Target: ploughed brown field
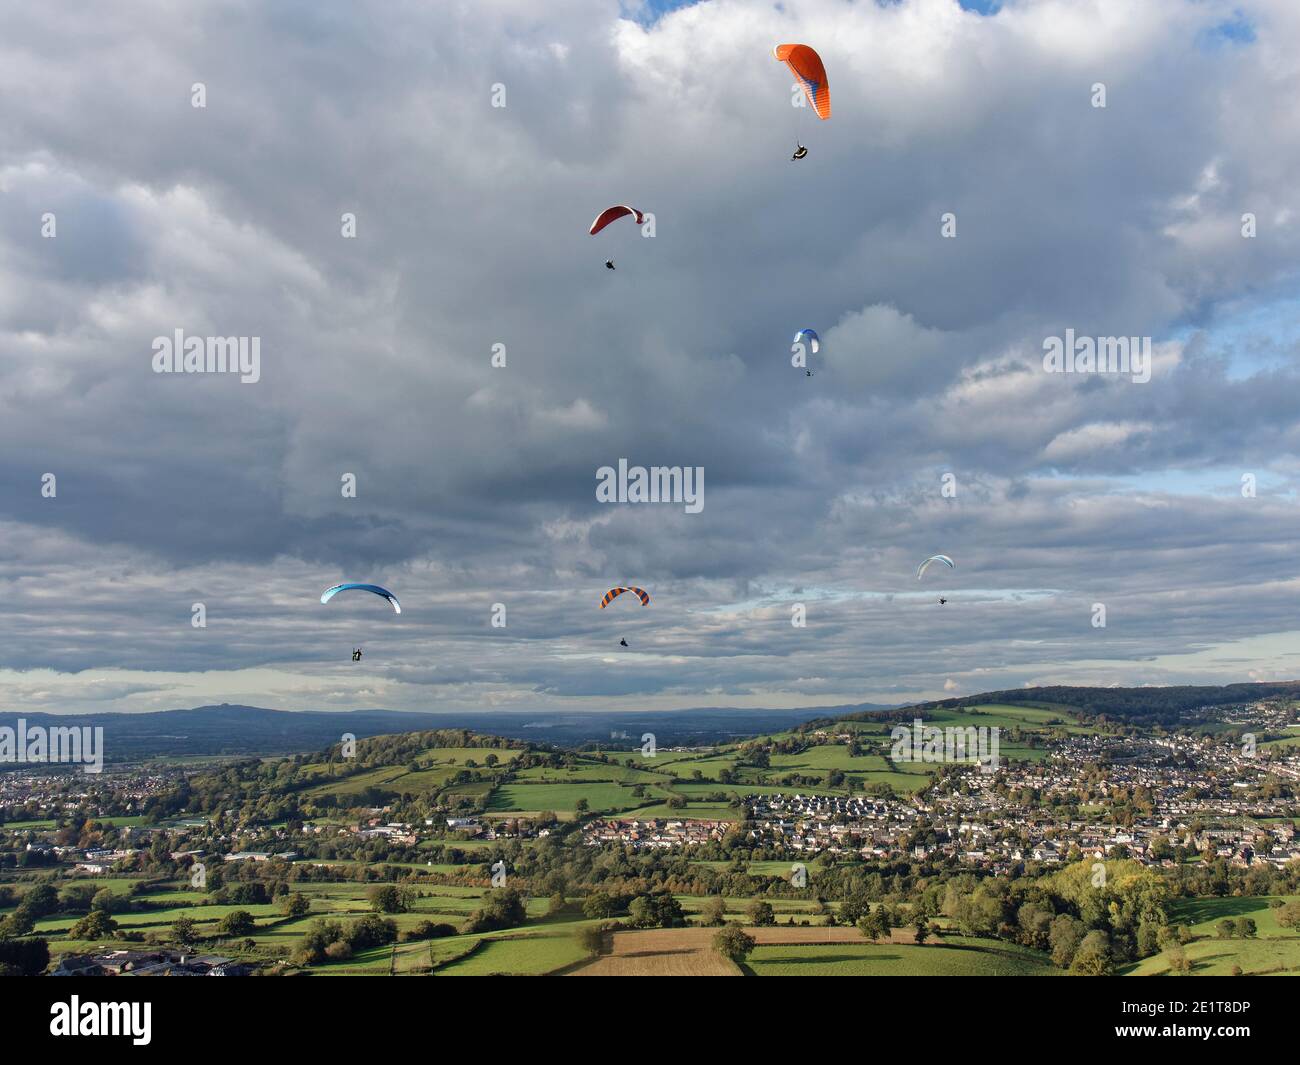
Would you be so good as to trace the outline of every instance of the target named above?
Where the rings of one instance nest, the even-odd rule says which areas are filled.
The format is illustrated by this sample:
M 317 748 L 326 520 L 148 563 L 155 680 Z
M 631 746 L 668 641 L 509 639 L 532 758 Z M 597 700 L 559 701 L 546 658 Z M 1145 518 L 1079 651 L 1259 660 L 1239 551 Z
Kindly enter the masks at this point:
M 569 973 L 573 976 L 740 976 L 739 968 L 713 951 L 712 940 L 717 928 L 680 928 L 617 932 L 608 937 L 612 942 L 610 952 Z M 778 927 L 744 928 L 761 945 L 779 945 L 819 943 L 866 943 L 859 929 L 848 927 Z M 910 929 L 894 929 L 889 942 L 915 943 L 914 932 Z

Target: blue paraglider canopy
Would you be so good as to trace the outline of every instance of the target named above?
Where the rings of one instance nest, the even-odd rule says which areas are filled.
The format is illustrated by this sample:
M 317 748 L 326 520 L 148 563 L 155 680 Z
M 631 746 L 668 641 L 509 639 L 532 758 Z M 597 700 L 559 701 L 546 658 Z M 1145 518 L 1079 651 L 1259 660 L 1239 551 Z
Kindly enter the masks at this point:
M 401 614 L 401 607 L 396 597 L 388 590 L 378 585 L 363 583 L 348 582 L 336 585 L 326 590 L 321 596 L 320 600 L 322 604 L 326 603 L 339 592 L 353 590 L 366 591 L 382 597 L 390 602 L 396 613 Z
M 809 338 L 812 353 L 816 354 L 819 350 L 819 337 L 815 330 L 808 328 L 804 328 L 795 334 L 793 343 L 798 343 L 804 337 Z

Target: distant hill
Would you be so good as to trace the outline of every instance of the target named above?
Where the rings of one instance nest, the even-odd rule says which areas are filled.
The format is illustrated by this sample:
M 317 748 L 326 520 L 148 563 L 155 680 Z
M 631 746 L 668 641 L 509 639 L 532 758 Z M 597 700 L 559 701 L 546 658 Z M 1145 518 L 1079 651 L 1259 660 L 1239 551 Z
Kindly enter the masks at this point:
M 1043 704 L 1064 707 L 1082 715 L 1149 724 L 1174 724 L 1180 716 L 1201 707 L 1217 707 L 1273 697 L 1300 698 L 1300 681 L 1249 684 L 1127 688 L 1054 686 L 1008 690 L 900 706 L 867 703 L 799 709 L 700 708 L 668 711 L 622 712 L 530 712 L 526 711 L 408 712 L 375 709 L 343 712 L 289 711 L 229 704 L 135 714 L 56 715 L 0 712 L 0 726 L 15 727 L 20 716 L 31 726 L 103 726 L 106 761 L 113 763 L 153 757 L 193 757 L 275 755 L 319 750 L 338 741 L 344 732 L 363 737 L 455 728 L 565 748 L 612 741 L 638 744 L 643 733 L 653 732 L 659 747 L 718 744 L 813 723 L 849 719 L 905 717 L 928 707 L 961 707 L 984 703 Z M 0 764 L 0 770 L 16 768 L 11 764 Z
M 904 716 L 912 710 L 933 707 L 952 708 L 985 704 L 1036 704 L 1064 707 L 1090 718 L 1105 716 L 1112 720 L 1146 724 L 1173 725 L 1195 710 L 1242 704 L 1269 698 L 1300 698 L 1300 681 L 1258 683 L 1241 683 L 1222 686 L 1182 686 L 1126 688 L 1106 687 L 1049 686 L 989 692 L 976 695 L 921 703 L 896 711 Z M 872 710 L 843 716 L 846 718 L 880 716 L 882 711 Z
M 722 743 L 763 732 L 783 730 L 828 713 L 873 709 L 873 704 L 828 708 L 785 710 L 709 708 L 654 712 L 530 712 L 506 711 L 425 713 L 373 709 L 347 712 L 287 711 L 238 705 L 221 705 L 133 714 L 56 715 L 33 713 L 0 712 L 0 725 L 14 728 L 19 717 L 30 727 L 103 727 L 105 758 L 109 763 L 160 757 L 284 754 L 317 750 L 337 742 L 344 732 L 362 737 L 444 729 L 459 729 L 566 747 L 610 740 L 616 732 L 638 742 L 644 732 L 654 732 L 658 746 Z M 0 770 L 18 768 L 12 764 L 0 764 Z

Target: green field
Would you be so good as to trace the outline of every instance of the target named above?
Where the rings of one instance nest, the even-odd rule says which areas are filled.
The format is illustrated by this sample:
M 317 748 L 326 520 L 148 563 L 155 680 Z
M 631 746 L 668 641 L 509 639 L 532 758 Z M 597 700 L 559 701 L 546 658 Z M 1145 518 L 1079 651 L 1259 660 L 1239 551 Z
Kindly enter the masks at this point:
M 546 811 L 574 813 L 579 800 L 586 800 L 590 813 L 629 811 L 653 802 L 658 798 L 667 798 L 669 793 L 657 786 L 646 788 L 646 798 L 635 797 L 631 787 L 613 783 L 575 783 L 540 784 L 514 783 L 500 785 L 492 791 L 488 801 L 488 812 L 533 812 Z
M 122 815 L 87 818 L 75 818 L 65 823 L 81 826 L 86 820 L 101 825 L 116 827 L 133 826 L 141 825 L 144 821 L 143 816 L 137 815 L 128 816 Z M 30 830 L 34 831 L 54 829 L 59 823 L 52 819 L 17 821 L 0 824 L 0 831 L 7 830 L 21 831 Z
M 1283 928 L 1277 924 L 1274 911 L 1266 897 L 1220 898 L 1178 900 L 1172 905 L 1171 921 L 1189 925 L 1196 939 L 1184 947 L 1185 955 L 1192 963 L 1192 973 L 1198 975 L 1229 975 L 1235 965 L 1245 974 L 1265 974 L 1279 970 L 1300 973 L 1300 930 Z M 1249 939 L 1240 938 L 1218 939 L 1215 924 L 1224 918 L 1249 917 L 1257 923 L 1257 937 Z M 1169 968 L 1168 956 L 1161 952 L 1123 970 L 1130 975 L 1153 975 L 1167 972 Z
M 650 784 L 670 782 L 672 777 L 653 771 L 653 762 L 648 759 L 644 768 L 632 768 L 592 763 L 563 768 L 533 767 L 516 773 L 515 780 L 520 782 L 537 783 L 606 782 L 633 784 Z
M 968 946 L 889 944 L 864 943 L 757 946 L 746 961 L 753 974 L 761 976 L 1037 976 L 1060 975 L 1047 960 L 1032 953 L 989 941 L 987 946 Z
M 350 775 L 333 777 L 329 765 L 316 763 L 303 766 L 301 772 L 304 778 L 320 780 L 303 790 L 304 799 L 312 799 L 328 795 L 338 797 L 359 794 L 370 787 L 396 794 L 427 795 L 439 792 L 461 771 L 466 770 L 497 775 L 520 756 L 521 752 L 516 750 L 489 748 L 459 748 L 433 747 L 422 750 L 413 759 L 416 768 L 412 772 L 409 766 L 384 766 Z M 490 767 L 485 763 L 488 756 L 495 756 L 498 765 Z
M 486 940 L 482 946 L 461 960 L 453 962 L 439 970 L 439 975 L 456 976 L 477 976 L 499 974 L 528 975 L 542 975 L 582 960 L 585 956 L 572 933 L 567 930 L 555 934 L 501 937 Z
M 730 821 L 740 820 L 740 815 L 736 809 L 724 804 L 714 804 L 699 802 L 688 802 L 685 808 L 675 809 L 663 803 L 635 810 L 635 817 L 649 819 L 659 818 L 666 819 L 684 819 Z
M 1291 726 L 1289 730 L 1293 733 L 1282 738 L 1267 740 L 1258 745 L 1262 748 L 1272 747 L 1291 748 L 1300 747 L 1300 726 Z

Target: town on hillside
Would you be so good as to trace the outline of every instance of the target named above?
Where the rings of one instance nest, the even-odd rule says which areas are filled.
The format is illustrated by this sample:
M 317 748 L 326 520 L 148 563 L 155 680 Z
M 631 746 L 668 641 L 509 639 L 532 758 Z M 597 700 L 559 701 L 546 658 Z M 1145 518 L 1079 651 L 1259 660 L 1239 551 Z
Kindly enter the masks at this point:
M 958 702 L 858 713 L 721 745 L 654 748 L 628 738 L 570 748 L 453 730 L 393 734 L 279 759 L 137 759 L 91 774 L 56 766 L 21 766 L 0 774 L 0 957 L 17 970 L 63 975 L 246 975 L 304 971 L 397 975 L 634 970 L 636 936 L 658 929 L 683 972 L 741 964 L 756 973 L 788 971 L 794 953 L 819 972 L 866 964 L 845 952 L 844 935 L 902 943 L 906 971 L 1005 971 L 1014 945 L 1017 971 L 1099 973 L 1300 971 L 1300 740 L 1295 697 L 1288 695 L 1167 708 L 1156 720 L 1044 702 Z M 705 930 L 735 927 L 755 941 L 723 962 Z M 980 729 L 997 741 L 996 763 L 972 755 Z M 901 758 L 900 742 L 924 732 L 934 744 Z

